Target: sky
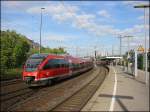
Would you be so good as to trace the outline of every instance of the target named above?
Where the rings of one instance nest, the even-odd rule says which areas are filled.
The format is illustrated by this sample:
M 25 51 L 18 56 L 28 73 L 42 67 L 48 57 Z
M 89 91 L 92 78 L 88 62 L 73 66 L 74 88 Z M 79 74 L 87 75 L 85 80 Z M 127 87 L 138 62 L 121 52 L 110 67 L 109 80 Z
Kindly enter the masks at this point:
M 63 47 L 72 55 L 80 56 L 93 55 L 95 49 L 99 55 L 103 55 L 107 54 L 111 55 L 113 50 L 114 55 L 119 53 L 120 40 L 118 38 L 121 34 L 121 37 L 130 36 L 134 36 L 130 40 L 130 49 L 136 49 L 140 45 L 144 45 L 145 32 L 144 27 L 144 9 L 140 9 L 132 8 L 136 5 L 144 4 L 148 4 L 148 1 L 1 1 L 1 30 L 14 30 L 18 33 L 22 34 L 34 41 L 39 43 L 40 33 L 41 8 L 46 8 L 42 10 L 42 46 L 52 48 Z M 146 10 L 146 27 L 147 42 L 149 42 L 149 10 Z M 127 38 L 122 38 L 122 55 L 127 49 Z M 149 43 L 146 44 L 149 45 Z

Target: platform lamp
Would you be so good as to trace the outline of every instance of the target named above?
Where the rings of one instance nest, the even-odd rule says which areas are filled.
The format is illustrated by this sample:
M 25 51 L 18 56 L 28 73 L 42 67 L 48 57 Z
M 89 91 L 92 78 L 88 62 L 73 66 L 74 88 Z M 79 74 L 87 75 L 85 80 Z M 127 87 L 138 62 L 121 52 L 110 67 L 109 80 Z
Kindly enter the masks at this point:
M 149 8 L 150 6 L 150 4 L 145 4 L 147 5 L 138 5 L 133 7 L 136 8 L 144 8 L 144 22 L 145 36 L 145 77 L 146 75 L 145 83 L 148 84 L 148 80 L 147 67 L 147 44 L 146 31 L 146 8 Z
M 41 52 L 41 36 L 42 24 L 42 10 L 46 9 L 45 8 L 41 8 L 41 16 L 40 29 L 40 40 L 39 51 L 39 55 Z

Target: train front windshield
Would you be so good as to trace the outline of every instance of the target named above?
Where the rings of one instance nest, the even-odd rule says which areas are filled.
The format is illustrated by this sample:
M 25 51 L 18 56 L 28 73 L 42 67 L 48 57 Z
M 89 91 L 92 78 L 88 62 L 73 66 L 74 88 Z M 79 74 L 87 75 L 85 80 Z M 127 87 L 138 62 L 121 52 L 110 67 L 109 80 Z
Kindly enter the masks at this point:
M 27 61 L 25 65 L 25 71 L 31 72 L 32 71 L 36 71 L 38 69 L 38 65 L 45 59 L 45 57 L 37 56 L 31 56 Z

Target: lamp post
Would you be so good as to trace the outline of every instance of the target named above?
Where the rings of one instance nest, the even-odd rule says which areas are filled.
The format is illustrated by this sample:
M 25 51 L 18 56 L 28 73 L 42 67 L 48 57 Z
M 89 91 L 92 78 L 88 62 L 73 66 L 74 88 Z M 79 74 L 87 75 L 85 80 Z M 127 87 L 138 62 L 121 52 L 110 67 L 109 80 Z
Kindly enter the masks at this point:
M 146 8 L 149 8 L 150 6 L 149 4 L 145 5 L 142 5 L 134 6 L 134 8 L 144 8 L 144 22 L 145 36 L 145 73 L 146 79 L 145 80 L 146 84 L 148 84 L 148 80 L 147 67 L 147 44 L 146 31 Z
M 41 52 L 41 36 L 42 24 L 42 10 L 46 9 L 45 8 L 41 8 L 41 16 L 40 29 L 40 42 L 39 51 L 39 55 Z

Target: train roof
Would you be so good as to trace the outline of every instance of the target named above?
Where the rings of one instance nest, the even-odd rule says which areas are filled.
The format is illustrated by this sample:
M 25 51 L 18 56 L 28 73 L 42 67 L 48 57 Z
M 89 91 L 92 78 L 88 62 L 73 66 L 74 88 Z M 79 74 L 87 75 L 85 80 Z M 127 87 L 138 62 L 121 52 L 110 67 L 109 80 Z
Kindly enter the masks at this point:
M 81 63 L 91 61 L 88 59 L 86 59 L 74 57 L 70 55 L 59 55 L 47 53 L 42 53 L 38 54 L 34 54 L 29 57 L 32 58 L 47 58 L 45 57 L 54 58 L 64 58 L 68 60 L 73 63 Z
M 34 54 L 29 57 L 31 58 L 44 58 L 48 56 L 50 54 L 43 53 L 41 54 Z
M 34 54 L 29 57 L 32 58 L 40 58 L 53 57 L 51 58 L 55 57 L 53 58 L 57 57 L 60 58 L 64 58 L 64 56 L 53 54 L 45 53 L 41 53 L 39 54 Z

